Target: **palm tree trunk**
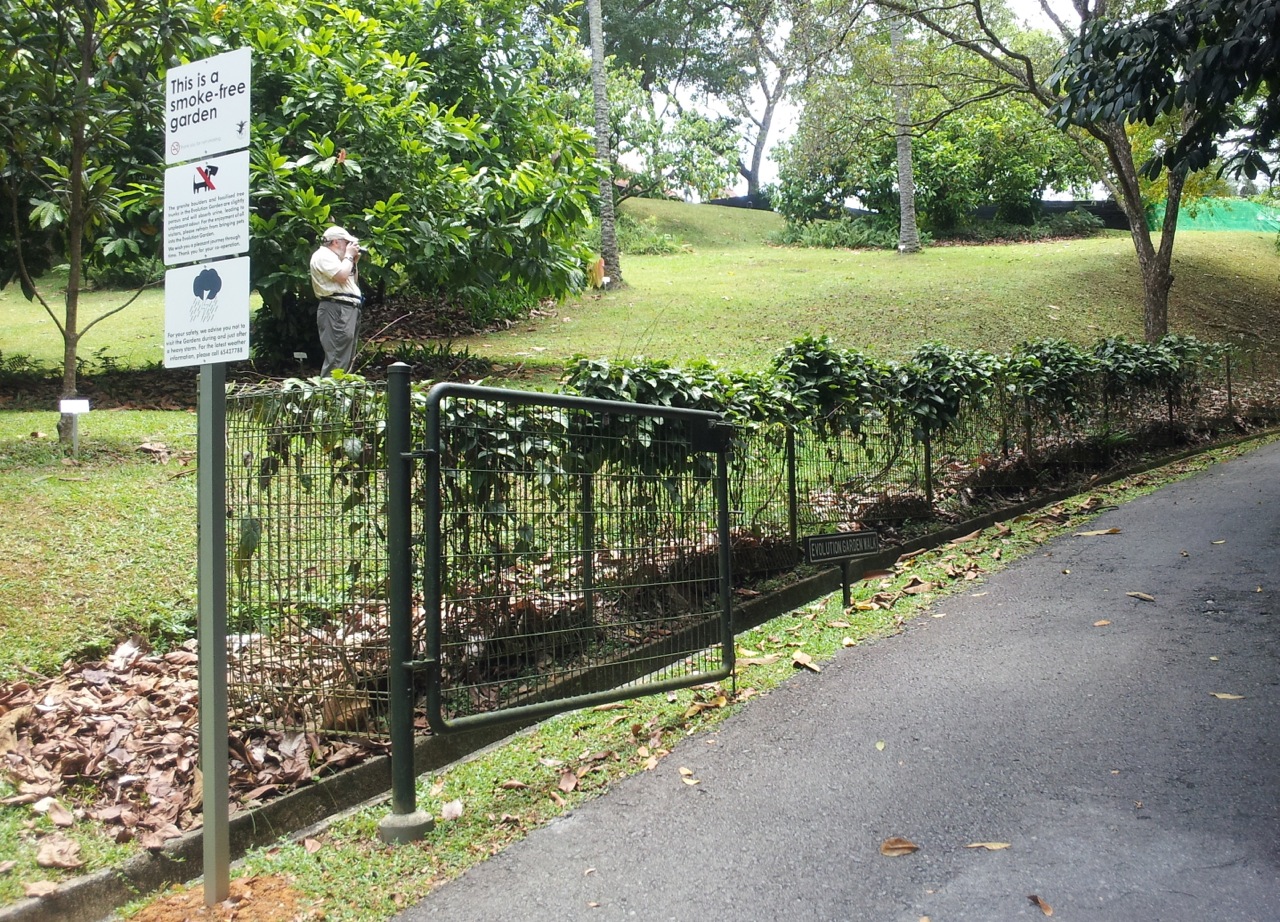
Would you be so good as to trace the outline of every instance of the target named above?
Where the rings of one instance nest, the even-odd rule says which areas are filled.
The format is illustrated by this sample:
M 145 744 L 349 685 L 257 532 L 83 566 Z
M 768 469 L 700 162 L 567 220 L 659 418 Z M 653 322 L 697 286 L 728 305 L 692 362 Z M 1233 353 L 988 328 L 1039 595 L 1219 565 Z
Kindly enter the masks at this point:
M 909 92 L 903 81 L 902 75 L 905 59 L 903 48 L 904 38 L 901 18 L 893 17 L 890 23 L 891 48 L 895 71 L 892 89 L 894 108 L 900 212 L 900 239 L 898 249 L 901 254 L 919 253 L 920 245 L 915 203 L 915 190 L 912 160 L 912 143 L 909 98 Z
M 596 158 L 604 173 L 600 181 L 601 244 L 606 288 L 617 288 L 623 285 L 617 238 L 609 127 L 607 91 L 602 24 L 601 0 L 588 0 L 588 13 L 591 53 L 591 71 L 594 102 Z

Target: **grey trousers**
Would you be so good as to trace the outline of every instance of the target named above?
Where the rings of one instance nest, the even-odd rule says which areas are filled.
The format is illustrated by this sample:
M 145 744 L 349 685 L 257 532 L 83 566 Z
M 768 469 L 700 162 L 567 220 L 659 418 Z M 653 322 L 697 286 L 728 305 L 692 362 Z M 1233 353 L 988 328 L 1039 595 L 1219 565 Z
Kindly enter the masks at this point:
M 317 322 L 320 340 L 324 350 L 324 361 L 321 374 L 328 377 L 336 368 L 349 373 L 355 356 L 361 310 L 356 306 L 329 300 L 320 300 L 317 312 Z

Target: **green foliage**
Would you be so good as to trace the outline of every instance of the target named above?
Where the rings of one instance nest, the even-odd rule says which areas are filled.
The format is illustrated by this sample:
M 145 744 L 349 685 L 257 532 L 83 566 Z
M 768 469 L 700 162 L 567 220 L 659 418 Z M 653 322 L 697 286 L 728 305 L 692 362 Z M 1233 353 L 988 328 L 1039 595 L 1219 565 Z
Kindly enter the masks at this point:
M 820 248 L 872 249 L 896 250 L 898 243 L 898 222 L 896 216 L 886 215 L 859 215 L 835 220 L 817 220 L 798 222 L 789 222 L 785 228 L 773 236 L 774 243 Z M 921 243 L 926 244 L 932 241 L 931 234 L 921 233 Z
M 726 382 L 717 370 L 709 364 L 696 364 L 688 369 L 677 368 L 664 361 L 640 358 L 625 364 L 613 364 L 603 359 L 592 359 L 579 355 L 572 358 L 564 382 L 566 391 L 595 399 L 618 400 L 658 406 L 692 409 L 715 410 L 722 405 Z
M 604 34 L 607 54 L 622 64 L 639 69 L 639 84 L 648 92 L 658 90 L 671 97 L 679 87 L 712 93 L 723 92 L 740 80 L 740 71 L 731 52 L 731 34 L 727 8 L 719 4 L 698 2 L 691 4 L 682 0 L 655 0 L 641 4 L 609 3 L 602 4 Z M 584 11 L 582 30 L 586 31 Z
M 76 392 L 76 356 L 81 334 L 108 315 L 83 317 L 78 306 L 88 271 L 122 261 L 149 262 L 156 254 L 154 226 L 149 239 L 132 233 L 121 193 L 133 180 L 155 183 L 159 176 L 163 71 L 172 56 L 205 46 L 189 3 L 138 0 L 127 3 L 10 3 L 0 6 L 0 35 L 4 44 L 0 62 L 0 200 L 0 288 L 17 278 L 25 296 L 56 317 L 64 344 L 63 393 Z M 65 262 L 69 281 L 60 294 L 61 315 L 35 283 L 50 267 Z
M 997 379 L 1005 363 L 995 356 L 978 350 L 966 351 L 931 342 L 919 348 L 913 355 L 909 363 L 898 368 L 896 379 L 898 386 L 890 398 L 898 414 L 905 416 L 911 426 L 912 438 L 921 442 L 939 435 L 956 423 L 966 403 L 976 405 L 986 400 L 997 387 Z
M 876 362 L 858 353 L 836 347 L 828 336 L 811 336 L 800 337 L 778 352 L 773 361 L 772 370 L 791 392 L 791 405 L 796 413 L 791 422 L 808 424 L 821 434 L 828 435 L 840 432 L 860 432 L 864 420 L 892 382 L 893 368 Z
M 370 254 L 362 263 L 362 286 L 377 296 L 404 290 L 459 293 L 469 304 L 500 305 L 504 299 L 484 294 L 499 289 L 516 291 L 516 300 L 559 296 L 583 286 L 587 252 L 581 241 L 597 179 L 589 136 L 560 115 L 562 95 L 556 84 L 569 33 L 563 23 L 547 18 L 541 44 L 520 27 L 528 10 L 510 0 L 376 0 L 355 6 L 290 4 L 253 0 L 237 5 L 207 4 L 209 18 L 228 45 L 252 47 L 255 60 L 251 157 L 254 204 L 251 220 L 253 283 L 262 296 L 260 355 L 287 360 L 296 346 L 298 332 L 314 326 L 308 268 L 317 233 L 328 223 L 341 223 L 362 239 Z
M 630 255 L 672 255 L 688 252 L 693 248 L 675 234 L 661 229 L 656 216 L 639 217 L 628 211 L 620 209 L 617 213 L 616 230 L 619 248 L 622 253 Z M 599 224 L 593 226 L 590 239 L 595 247 L 599 247 Z
M 1012 354 L 1006 365 L 1007 387 L 1022 400 L 1029 409 L 1033 407 L 1055 422 L 1080 415 L 1085 405 L 1085 399 L 1097 368 L 1097 362 L 1093 355 L 1074 344 L 1061 339 L 1042 339 L 1021 344 Z
M 1164 169 L 1192 172 L 1208 167 L 1217 157 L 1220 143 L 1237 128 L 1231 162 L 1249 177 L 1272 171 L 1264 155 L 1273 145 L 1280 127 L 1280 39 L 1280 7 L 1271 0 L 1184 0 L 1133 19 L 1096 19 L 1073 41 L 1048 83 L 1066 95 L 1050 112 L 1062 127 L 1101 120 L 1155 123 L 1164 116 L 1176 116 L 1184 126 L 1175 142 L 1151 156 L 1142 171 L 1151 180 Z
M 476 379 L 484 377 L 492 371 L 492 363 L 487 359 L 473 353 L 466 347 L 457 350 L 451 342 L 428 341 L 424 342 L 400 342 L 376 348 L 366 365 L 373 367 L 384 367 L 395 362 L 402 362 L 411 366 L 416 379 L 445 380 Z
M 952 96 L 968 92 L 965 87 L 917 92 L 912 101 L 912 120 L 927 126 L 912 137 L 912 158 L 921 227 L 938 237 L 966 224 L 973 209 L 993 205 L 1000 221 L 1030 225 L 1039 213 L 1039 203 L 1046 189 L 1084 185 L 1092 176 L 1090 167 L 1070 140 L 1047 125 L 1037 111 L 1015 97 L 1003 96 L 972 103 L 954 112 Z M 837 216 L 846 200 L 854 197 L 866 208 L 898 220 L 896 145 L 887 115 L 892 110 L 887 88 L 854 73 L 814 80 L 806 94 L 808 102 L 795 137 L 782 148 L 776 208 L 794 224 Z
M 619 201 L 632 197 L 693 198 L 709 199 L 725 194 L 737 174 L 738 146 L 737 123 L 732 119 L 706 116 L 690 109 L 667 110 L 658 108 L 653 95 L 640 85 L 641 73 L 630 68 L 615 68 L 608 72 L 612 165 Z
M 997 220 L 989 221 L 973 220 L 963 227 L 947 234 L 945 239 L 956 242 L 990 243 L 995 242 L 1030 242 L 1062 238 L 1082 238 L 1100 234 L 1104 227 L 1103 220 L 1083 209 L 1077 209 L 1067 213 L 1043 216 L 1036 223 L 1028 225 L 1006 223 Z
M 675 235 L 658 230 L 658 219 L 651 215 L 643 220 L 637 219 L 626 211 L 618 211 L 618 248 L 626 254 L 637 256 L 670 256 L 690 251 L 690 246 Z
M 826 440 L 844 434 L 861 435 L 868 420 L 885 420 L 891 431 L 919 442 L 935 438 L 956 424 L 967 410 L 995 406 L 1001 412 L 1037 413 L 1056 424 L 1081 415 L 1101 391 L 1105 399 L 1155 392 L 1181 404 L 1205 370 L 1221 360 L 1225 348 L 1188 337 L 1168 336 L 1155 346 L 1105 338 L 1091 352 L 1060 339 L 1028 341 L 1006 355 L 958 349 L 932 342 L 921 347 L 905 362 L 879 362 L 858 352 L 837 347 L 828 336 L 804 336 L 778 351 L 769 372 L 753 374 L 726 373 L 705 364 L 682 370 L 652 359 L 622 364 L 576 357 L 566 380 L 567 390 L 595 398 L 720 411 L 737 425 L 753 429 L 776 424 L 809 429 Z

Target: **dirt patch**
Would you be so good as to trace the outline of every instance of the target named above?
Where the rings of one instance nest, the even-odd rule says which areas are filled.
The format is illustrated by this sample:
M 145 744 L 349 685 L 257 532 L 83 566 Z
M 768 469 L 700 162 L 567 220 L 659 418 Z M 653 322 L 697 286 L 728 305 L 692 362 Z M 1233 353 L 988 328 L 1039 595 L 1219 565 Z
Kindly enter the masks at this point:
M 302 920 L 323 918 L 323 913 L 308 906 L 309 901 L 283 878 L 276 876 L 256 876 L 231 881 L 229 899 L 206 907 L 202 885 L 180 888 L 161 897 L 131 918 L 131 922 L 298 922 Z

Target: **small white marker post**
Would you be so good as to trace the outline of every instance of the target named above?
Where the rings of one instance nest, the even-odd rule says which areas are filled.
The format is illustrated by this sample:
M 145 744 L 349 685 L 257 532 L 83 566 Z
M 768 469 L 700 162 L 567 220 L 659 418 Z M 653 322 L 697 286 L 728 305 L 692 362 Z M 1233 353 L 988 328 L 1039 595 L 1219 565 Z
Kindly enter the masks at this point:
M 89 400 L 81 398 L 62 399 L 59 406 L 60 414 L 71 417 L 71 427 L 72 457 L 78 459 L 79 440 L 78 427 L 79 416 L 90 411 Z

